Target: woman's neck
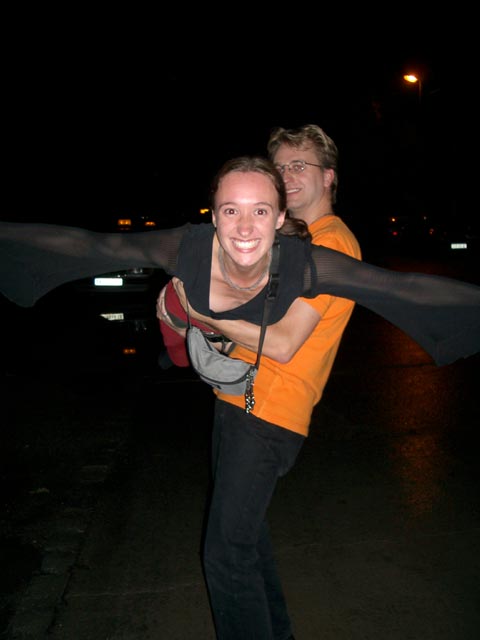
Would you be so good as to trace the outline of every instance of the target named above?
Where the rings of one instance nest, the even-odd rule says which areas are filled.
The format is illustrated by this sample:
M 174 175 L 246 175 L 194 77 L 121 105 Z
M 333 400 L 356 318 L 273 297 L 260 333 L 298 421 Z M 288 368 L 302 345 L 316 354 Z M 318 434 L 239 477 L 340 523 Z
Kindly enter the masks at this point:
M 238 291 L 253 292 L 260 288 L 265 279 L 268 275 L 271 259 L 271 248 L 260 267 L 260 271 L 257 267 L 243 270 L 236 267 L 235 263 L 231 260 L 229 260 L 223 248 L 219 245 L 218 254 L 218 261 L 220 272 L 225 283 L 230 287 Z M 231 275 L 229 271 L 235 272 Z M 230 265 L 227 270 L 227 264 Z
M 271 258 L 271 250 L 259 264 L 248 268 L 242 268 L 229 258 L 215 236 L 213 246 L 210 291 L 210 309 L 219 312 L 235 308 L 249 301 L 258 295 L 268 282 L 269 270 Z

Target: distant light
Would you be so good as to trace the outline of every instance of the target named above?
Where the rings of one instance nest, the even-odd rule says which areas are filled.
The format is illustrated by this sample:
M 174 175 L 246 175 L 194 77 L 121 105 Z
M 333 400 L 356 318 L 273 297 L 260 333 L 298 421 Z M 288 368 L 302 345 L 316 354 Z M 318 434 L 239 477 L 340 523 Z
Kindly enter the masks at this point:
M 144 224 L 145 227 L 156 227 L 156 222 L 152 220 L 146 220 Z
M 122 350 L 123 355 L 128 356 L 135 355 L 137 352 L 136 348 L 132 347 L 124 347 Z
M 466 242 L 461 242 L 459 243 L 452 243 L 451 242 L 450 247 L 452 250 L 467 249 L 468 247 L 468 246 Z
M 200 214 L 202 215 L 206 214 L 211 210 L 208 208 L 201 208 L 199 211 Z
M 121 229 L 128 229 L 132 227 L 132 220 L 130 219 L 123 218 L 117 220 L 117 226 Z
M 403 78 L 404 80 L 410 83 L 415 83 L 419 82 L 419 78 L 416 75 L 412 74 L 407 74 L 403 76 Z

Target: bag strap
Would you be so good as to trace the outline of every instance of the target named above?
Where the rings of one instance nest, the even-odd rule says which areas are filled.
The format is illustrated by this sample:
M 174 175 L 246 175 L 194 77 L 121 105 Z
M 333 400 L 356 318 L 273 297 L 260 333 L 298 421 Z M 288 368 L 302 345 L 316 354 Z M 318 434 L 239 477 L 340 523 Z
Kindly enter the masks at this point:
M 273 305 L 273 302 L 276 297 L 279 283 L 279 265 L 280 247 L 278 238 L 276 238 L 272 247 L 272 258 L 270 268 L 270 274 L 265 298 L 259 342 L 255 366 L 258 370 L 262 353 L 264 340 L 270 311 Z

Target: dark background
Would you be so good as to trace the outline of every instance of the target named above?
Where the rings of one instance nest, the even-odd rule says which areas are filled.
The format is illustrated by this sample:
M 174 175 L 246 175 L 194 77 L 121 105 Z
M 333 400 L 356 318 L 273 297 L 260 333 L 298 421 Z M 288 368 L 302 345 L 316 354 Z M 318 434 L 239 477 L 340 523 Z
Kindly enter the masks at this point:
M 214 172 L 229 157 L 246 153 L 265 153 L 269 132 L 276 126 L 292 127 L 311 122 L 318 124 L 336 141 L 340 152 L 340 185 L 337 213 L 367 224 L 382 215 L 434 215 L 441 218 L 476 217 L 467 187 L 471 184 L 467 167 L 476 128 L 472 99 L 475 92 L 474 55 L 468 34 L 472 20 L 462 12 L 419 15 L 418 8 L 402 5 L 401 13 L 391 6 L 389 18 L 379 10 L 354 12 L 338 7 L 336 16 L 299 5 L 281 13 L 277 7 L 264 8 L 266 18 L 260 19 L 251 5 L 241 5 L 228 16 L 220 9 L 170 7 L 168 15 L 125 12 L 14 16 L 5 26 L 11 40 L 4 78 L 4 163 L 3 218 L 95 226 L 120 215 L 155 215 L 167 225 L 198 217 L 198 208 L 208 206 L 208 187 Z M 423 77 L 421 101 L 417 86 L 405 84 L 402 74 L 413 70 Z

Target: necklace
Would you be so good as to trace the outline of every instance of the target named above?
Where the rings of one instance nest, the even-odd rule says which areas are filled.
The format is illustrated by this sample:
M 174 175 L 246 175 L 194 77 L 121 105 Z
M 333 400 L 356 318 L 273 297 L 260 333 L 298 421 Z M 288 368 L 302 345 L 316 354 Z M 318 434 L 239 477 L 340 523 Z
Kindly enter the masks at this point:
M 219 264 L 223 279 L 230 287 L 236 290 L 243 291 L 252 291 L 258 288 L 268 271 L 270 267 L 271 259 L 271 249 L 269 252 L 269 258 L 265 269 L 257 280 L 251 285 L 247 287 L 242 287 L 233 282 L 227 274 L 225 265 L 223 257 L 223 250 L 221 246 L 219 246 L 218 257 Z

